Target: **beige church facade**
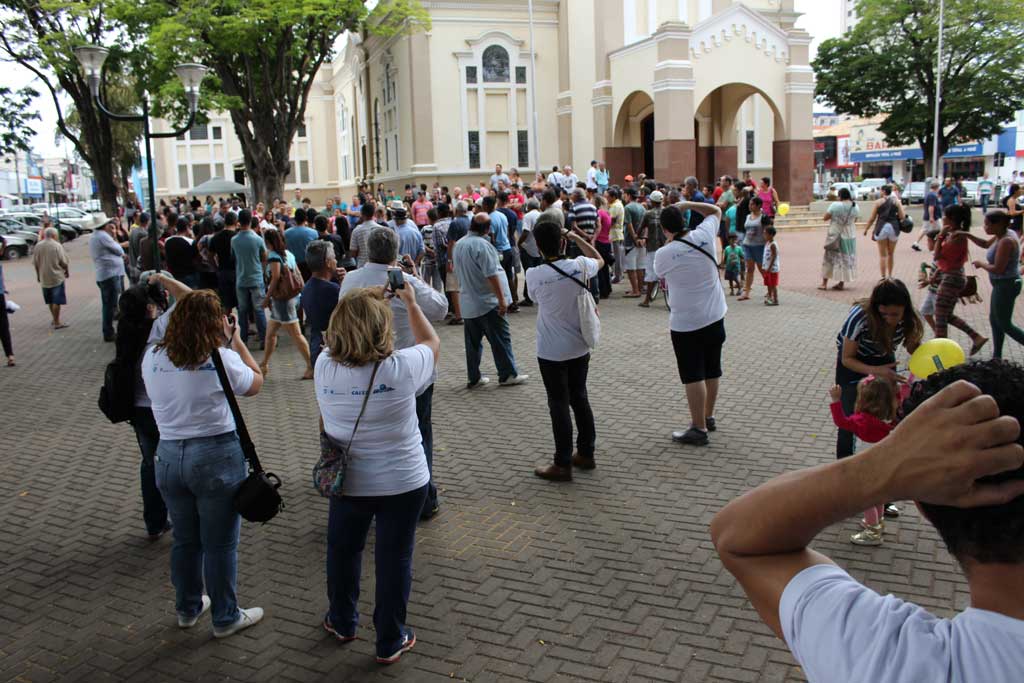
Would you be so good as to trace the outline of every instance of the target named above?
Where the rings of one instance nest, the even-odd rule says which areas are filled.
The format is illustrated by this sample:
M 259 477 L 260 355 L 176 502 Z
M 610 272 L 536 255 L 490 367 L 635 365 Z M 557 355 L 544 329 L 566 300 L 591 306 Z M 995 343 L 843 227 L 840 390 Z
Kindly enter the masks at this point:
M 723 174 L 769 175 L 783 198 L 795 203 L 810 202 L 813 167 L 812 105 L 814 76 L 808 62 L 810 36 L 795 26 L 794 0 L 534 0 L 532 58 L 527 0 L 422 1 L 431 18 L 431 28 L 388 39 L 346 37 L 336 58 L 321 69 L 310 97 L 305 124 L 292 146 L 292 170 L 285 189 L 300 188 L 317 202 L 335 195 L 347 200 L 361 178 L 399 190 L 407 183 L 475 184 L 490 175 L 495 164 L 517 169 L 528 182 L 536 171 L 569 164 L 582 178 L 592 158 L 605 161 L 615 183 L 628 174 L 644 173 L 673 184 L 692 174 L 706 183 Z M 155 151 L 158 196 L 181 194 L 214 175 L 244 181 L 241 150 L 226 113 L 211 113 L 209 122 L 177 140 L 160 141 Z

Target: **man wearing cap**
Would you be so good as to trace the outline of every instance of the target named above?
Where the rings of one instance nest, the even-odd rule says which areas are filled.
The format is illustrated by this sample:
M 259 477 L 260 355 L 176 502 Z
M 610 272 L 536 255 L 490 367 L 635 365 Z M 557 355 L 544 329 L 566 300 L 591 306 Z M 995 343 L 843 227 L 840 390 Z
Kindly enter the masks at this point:
M 413 222 L 409 220 L 406 208 L 400 201 L 394 201 L 391 206 L 393 217 L 392 226 L 398 236 L 400 261 L 402 256 L 409 256 L 416 265 L 420 264 L 425 254 L 424 244 L 421 232 Z
M 644 300 L 638 305 L 645 308 L 650 306 L 650 302 L 655 289 L 658 285 L 658 279 L 654 269 L 654 261 L 657 250 L 665 244 L 665 237 L 660 225 L 660 216 L 664 199 L 663 192 L 655 190 L 648 195 L 652 206 L 644 214 L 637 240 L 639 246 L 646 248 L 644 281 L 646 285 Z

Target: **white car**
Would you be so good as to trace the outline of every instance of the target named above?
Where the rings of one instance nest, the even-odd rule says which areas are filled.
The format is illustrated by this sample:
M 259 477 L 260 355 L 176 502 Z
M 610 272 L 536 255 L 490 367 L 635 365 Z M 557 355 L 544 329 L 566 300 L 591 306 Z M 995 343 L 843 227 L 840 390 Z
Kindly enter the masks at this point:
M 888 183 L 884 178 L 868 178 L 858 185 L 854 199 L 861 200 L 871 200 L 879 198 L 881 192 L 881 188 Z
M 856 183 L 848 182 L 837 182 L 830 185 L 828 193 L 828 198 L 838 198 L 838 192 L 844 188 L 848 190 L 852 197 L 856 197 L 857 185 Z
M 923 203 L 925 197 L 927 193 L 927 183 L 919 181 L 916 181 L 908 183 L 902 194 L 902 199 L 905 204 Z
M 54 207 L 52 217 L 61 223 L 70 225 L 74 227 L 80 232 L 92 231 L 97 227 L 106 223 L 108 219 L 104 214 L 96 215 L 71 207 Z

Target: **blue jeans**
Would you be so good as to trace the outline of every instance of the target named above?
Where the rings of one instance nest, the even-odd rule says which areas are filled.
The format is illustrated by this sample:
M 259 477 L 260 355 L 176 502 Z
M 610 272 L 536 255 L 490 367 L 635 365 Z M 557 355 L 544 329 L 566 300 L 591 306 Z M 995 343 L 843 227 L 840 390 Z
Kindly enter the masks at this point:
M 236 596 L 237 554 L 241 519 L 234 507 L 234 495 L 247 476 L 247 465 L 236 432 L 229 432 L 220 435 L 182 440 L 160 439 L 156 459 L 156 482 L 170 510 L 174 540 L 171 556 L 171 579 L 176 591 L 176 611 L 189 619 L 200 613 L 204 582 L 212 604 L 212 619 L 215 627 L 228 627 L 240 617 Z
M 236 286 L 238 317 L 241 337 L 244 343 L 248 341 L 249 324 L 248 316 L 251 309 L 254 313 L 260 342 L 265 341 L 266 331 L 266 318 L 262 304 L 266 296 L 265 287 L 261 285 L 252 287 L 246 287 Z
M 143 504 L 143 516 L 147 532 L 151 535 L 160 533 L 165 527 L 168 520 L 168 511 L 156 483 L 155 466 L 154 460 L 159 442 L 159 433 L 151 408 L 135 407 L 131 423 L 134 429 L 142 458 L 140 466 L 140 479 Z
M 428 492 L 424 504 L 424 513 L 438 505 L 437 490 L 432 478 L 432 453 L 433 447 L 432 424 L 432 398 L 435 384 L 431 384 L 423 393 L 416 397 L 416 410 L 422 444 L 431 478 L 428 484 Z
M 490 346 L 500 382 L 518 374 L 511 345 L 510 328 L 506 318 L 498 314 L 497 307 L 483 316 L 464 319 L 464 335 L 469 383 L 473 384 L 479 381 L 481 377 L 479 367 L 482 355 L 482 339 L 486 336 Z
M 327 586 L 330 605 L 328 615 L 332 626 L 339 634 L 349 636 L 355 635 L 359 619 L 358 608 L 362 555 L 371 521 L 376 517 L 375 569 L 376 582 L 375 605 L 373 619 L 377 639 L 376 648 L 378 656 L 389 656 L 397 650 L 403 637 L 407 605 L 411 589 L 413 555 L 415 543 L 415 532 L 427 492 L 427 485 L 409 492 L 392 496 L 370 497 L 334 497 L 330 498 L 327 537 Z
M 114 323 L 114 314 L 117 309 L 119 298 L 123 290 L 123 276 L 117 276 L 100 281 L 96 281 L 101 293 L 101 304 L 102 308 L 101 317 L 102 334 L 105 340 L 113 338 L 115 334 Z

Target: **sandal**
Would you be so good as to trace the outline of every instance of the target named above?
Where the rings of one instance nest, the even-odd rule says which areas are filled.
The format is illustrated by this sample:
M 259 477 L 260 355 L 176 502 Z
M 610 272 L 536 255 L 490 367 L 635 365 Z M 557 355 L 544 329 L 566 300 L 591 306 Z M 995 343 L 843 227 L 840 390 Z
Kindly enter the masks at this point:
M 817 290 L 823 291 L 827 291 L 829 288 L 826 286 L 819 286 L 818 285 Z
M 838 283 L 840 284 L 834 285 L 831 289 L 834 291 L 843 291 L 845 288 L 843 283 Z
M 644 308 L 648 308 L 650 307 L 650 303 L 648 302 L 641 302 L 637 305 Z
M 738 301 L 745 301 L 750 299 L 750 295 L 745 293 L 735 299 Z
M 9 356 L 7 360 L 6 366 L 9 367 L 15 367 L 16 365 L 15 361 L 13 356 Z
M 988 338 L 982 337 L 979 340 L 974 342 L 971 348 L 969 355 L 972 356 L 976 355 L 984 346 L 989 340 Z

